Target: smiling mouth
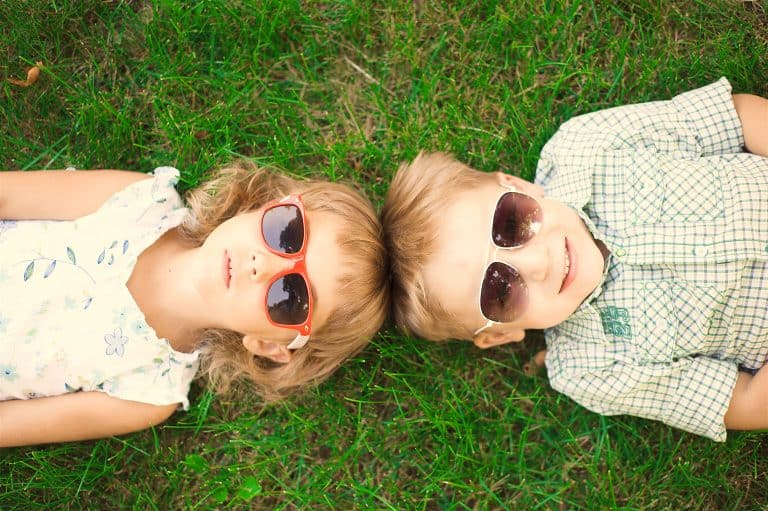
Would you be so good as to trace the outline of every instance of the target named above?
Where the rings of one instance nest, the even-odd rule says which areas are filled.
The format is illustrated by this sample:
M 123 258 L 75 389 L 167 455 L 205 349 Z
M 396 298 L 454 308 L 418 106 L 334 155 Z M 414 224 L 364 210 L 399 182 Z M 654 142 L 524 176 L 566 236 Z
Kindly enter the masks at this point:
M 575 258 L 573 255 L 570 245 L 567 238 L 565 240 L 564 260 L 563 265 L 563 278 L 559 292 L 562 293 L 571 283 L 574 279 L 574 272 L 570 271 L 573 269 Z
M 224 253 L 223 262 L 223 275 L 226 288 L 229 289 L 232 275 L 231 274 L 232 267 L 231 264 L 231 258 L 230 258 L 227 250 L 225 249 Z

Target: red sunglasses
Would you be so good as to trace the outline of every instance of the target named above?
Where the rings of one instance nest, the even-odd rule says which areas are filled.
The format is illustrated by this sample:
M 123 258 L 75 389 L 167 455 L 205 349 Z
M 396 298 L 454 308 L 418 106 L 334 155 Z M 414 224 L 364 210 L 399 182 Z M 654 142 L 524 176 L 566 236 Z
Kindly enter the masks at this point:
M 290 195 L 266 205 L 261 222 L 261 233 L 265 246 L 273 253 L 281 257 L 293 260 L 293 266 L 275 275 L 269 283 L 266 301 L 267 319 L 275 326 L 296 330 L 297 336 L 287 347 L 292 350 L 303 347 L 308 340 L 311 332 L 311 321 L 313 306 L 312 292 L 307 273 L 305 258 L 307 247 L 307 230 L 305 210 L 300 195 Z
M 528 288 L 517 268 L 496 260 L 495 256 L 498 249 L 513 249 L 520 248 L 533 239 L 540 229 L 543 215 L 541 206 L 536 198 L 510 187 L 510 191 L 505 191 L 498 200 L 494 212 L 489 249 L 485 259 L 486 265 L 480 288 L 480 308 L 483 315 L 488 321 L 484 326 L 474 332 L 475 335 L 496 323 L 505 323 L 513 321 L 522 315 L 528 304 Z

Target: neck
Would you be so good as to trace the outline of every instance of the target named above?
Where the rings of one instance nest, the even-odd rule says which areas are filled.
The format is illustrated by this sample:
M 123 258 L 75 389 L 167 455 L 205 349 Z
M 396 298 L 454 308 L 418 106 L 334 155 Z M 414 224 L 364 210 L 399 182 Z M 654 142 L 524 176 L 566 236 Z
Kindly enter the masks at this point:
M 190 274 L 187 270 L 191 263 L 195 247 L 180 239 L 175 228 L 162 236 L 139 256 L 127 286 L 149 325 L 153 328 L 160 338 L 166 338 L 175 350 L 186 352 L 194 350 L 198 332 L 205 327 L 204 303 L 184 276 Z

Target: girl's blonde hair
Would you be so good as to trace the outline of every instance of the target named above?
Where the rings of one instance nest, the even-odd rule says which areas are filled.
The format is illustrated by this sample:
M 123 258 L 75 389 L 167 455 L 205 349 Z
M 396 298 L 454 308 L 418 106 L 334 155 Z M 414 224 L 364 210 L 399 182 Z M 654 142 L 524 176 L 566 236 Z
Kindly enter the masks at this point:
M 307 345 L 293 352 L 289 363 L 282 364 L 253 355 L 243 346 L 242 335 L 230 330 L 210 329 L 203 332 L 198 346 L 201 350 L 201 371 L 217 391 L 226 392 L 237 379 L 249 379 L 266 402 L 278 400 L 306 386 L 321 383 L 346 359 L 362 350 L 384 321 L 389 297 L 389 281 L 386 272 L 388 262 L 382 239 L 382 230 L 371 203 L 362 195 L 344 184 L 308 179 L 294 179 L 267 168 L 260 168 L 251 162 L 243 160 L 221 169 L 218 176 L 188 193 L 186 199 L 191 212 L 179 227 L 180 235 L 199 246 L 218 225 L 240 213 L 256 209 L 270 201 L 294 193 L 300 193 L 307 212 L 329 212 L 342 219 L 343 227 L 336 242 L 342 249 L 342 260 L 338 262 L 342 271 L 338 285 L 339 304 L 331 312 L 325 324 L 313 330 Z

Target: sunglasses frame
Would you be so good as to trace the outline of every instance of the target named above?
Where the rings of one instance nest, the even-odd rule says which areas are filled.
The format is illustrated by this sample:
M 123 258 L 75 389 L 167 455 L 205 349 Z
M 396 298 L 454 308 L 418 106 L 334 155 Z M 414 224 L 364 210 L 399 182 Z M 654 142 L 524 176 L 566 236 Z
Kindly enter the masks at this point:
M 479 291 L 477 303 L 481 314 L 487 321 L 485 325 L 474 331 L 473 336 L 497 324 L 501 324 L 506 323 L 493 320 L 489 318 L 483 313 L 482 306 L 482 289 L 486 274 L 491 264 L 497 262 L 511 268 L 520 275 L 519 269 L 503 261 L 499 261 L 495 256 L 499 250 L 515 250 L 523 247 L 532 240 L 538 233 L 538 229 L 530 238 L 520 245 L 508 247 L 499 246 L 494 241 L 493 231 L 494 227 L 494 219 L 498 205 L 504 195 L 511 193 L 515 193 L 529 197 L 535 201 L 541 215 L 540 222 L 543 222 L 543 209 L 540 202 L 535 196 L 520 190 L 513 185 L 499 184 L 505 189 L 498 197 L 494 204 L 494 208 L 491 217 L 491 227 L 489 233 L 489 242 L 486 248 L 485 260 L 479 286 Z M 521 275 L 522 282 L 528 287 Z
M 285 259 L 293 260 L 293 265 L 289 268 L 283 270 L 274 275 L 270 280 L 267 287 L 267 294 L 275 282 L 286 275 L 297 273 L 303 278 L 307 287 L 308 299 L 308 314 L 306 319 L 302 324 L 293 325 L 278 323 L 272 319 L 265 300 L 265 308 L 266 316 L 271 325 L 296 331 L 298 335 L 288 344 L 287 349 L 297 349 L 303 347 L 309 339 L 311 332 L 313 305 L 312 289 L 307 272 L 305 256 L 307 249 L 308 232 L 305 208 L 300 194 L 293 194 L 268 203 L 264 208 L 261 219 L 259 233 L 266 248 L 273 254 Z M 264 217 L 270 210 L 287 205 L 297 206 L 302 219 L 303 229 L 303 236 L 301 248 L 298 252 L 290 254 L 276 250 L 270 246 L 264 235 Z

